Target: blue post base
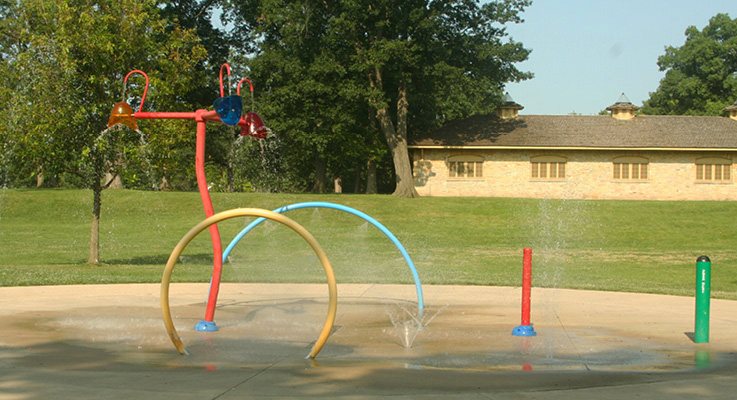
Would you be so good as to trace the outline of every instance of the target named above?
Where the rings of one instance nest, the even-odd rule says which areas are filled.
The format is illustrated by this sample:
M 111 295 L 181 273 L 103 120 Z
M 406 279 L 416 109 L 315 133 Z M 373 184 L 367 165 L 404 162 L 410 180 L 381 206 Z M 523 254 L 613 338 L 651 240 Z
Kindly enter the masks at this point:
M 537 334 L 534 330 L 532 326 L 533 325 L 521 325 L 513 329 L 512 335 L 515 336 L 536 336 Z
M 207 332 L 213 332 L 218 331 L 218 327 L 216 325 L 214 321 L 208 321 L 202 320 L 196 324 L 194 328 L 196 331 Z

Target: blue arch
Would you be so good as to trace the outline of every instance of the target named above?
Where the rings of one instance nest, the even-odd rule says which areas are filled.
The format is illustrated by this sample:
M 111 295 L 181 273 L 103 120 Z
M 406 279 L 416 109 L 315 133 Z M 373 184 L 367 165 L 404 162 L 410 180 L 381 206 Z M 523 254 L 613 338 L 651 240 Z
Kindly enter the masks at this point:
M 304 202 L 285 206 L 272 210 L 277 213 L 283 213 L 290 210 L 305 208 L 323 208 L 334 209 L 350 213 L 363 219 L 372 224 L 388 237 L 396 246 L 404 258 L 412 273 L 416 288 L 418 303 L 418 309 L 422 311 L 424 308 L 424 301 L 420 279 L 414 264 L 406 250 L 396 237 L 382 224 L 373 218 L 366 214 L 353 208 L 338 204 L 326 202 Z M 251 230 L 265 220 L 265 218 L 257 218 L 247 226 L 232 240 L 223 253 L 223 262 L 224 264 L 229 254 L 241 239 Z

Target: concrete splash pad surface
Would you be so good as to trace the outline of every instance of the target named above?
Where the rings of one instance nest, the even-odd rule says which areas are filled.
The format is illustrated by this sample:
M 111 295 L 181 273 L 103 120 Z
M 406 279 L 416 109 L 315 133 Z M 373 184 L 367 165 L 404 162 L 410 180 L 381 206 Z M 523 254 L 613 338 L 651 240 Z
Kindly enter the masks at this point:
M 532 322 L 539 336 L 524 339 L 510 334 L 520 321 L 520 288 L 493 287 L 425 286 L 426 312 L 417 316 L 414 285 L 339 285 L 338 317 L 330 339 L 315 361 L 305 359 L 324 322 L 327 306 L 327 286 L 315 284 L 223 284 L 216 319 L 220 332 L 200 333 L 191 328 L 203 317 L 207 286 L 203 284 L 172 284 L 171 305 L 175 324 L 191 356 L 179 356 L 166 334 L 160 312 L 159 285 L 104 285 L 0 288 L 0 399 L 122 399 L 126 398 L 165 399 L 312 398 L 449 398 L 519 399 L 608 398 L 691 398 L 695 396 L 732 399 L 737 391 L 737 302 L 712 300 L 710 344 L 694 344 L 689 336 L 693 329 L 694 299 L 682 297 L 533 288 Z

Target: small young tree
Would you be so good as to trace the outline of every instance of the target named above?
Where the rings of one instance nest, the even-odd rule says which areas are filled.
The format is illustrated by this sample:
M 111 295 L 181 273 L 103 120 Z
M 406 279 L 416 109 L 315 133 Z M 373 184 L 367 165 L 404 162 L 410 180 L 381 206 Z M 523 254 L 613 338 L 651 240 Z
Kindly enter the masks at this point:
M 192 86 L 192 67 L 206 55 L 192 31 L 178 28 L 174 22 L 161 17 L 159 2 L 152 0 L 11 0 L 5 9 L 15 18 L 2 21 L 14 36 L 11 46 L 5 40 L 2 52 L 7 62 L 10 78 L 0 84 L 11 85 L 13 117 L 7 124 L 16 159 L 30 159 L 39 164 L 38 168 L 46 174 L 77 174 L 84 186 L 93 189 L 93 201 L 89 263 L 96 263 L 99 259 L 99 224 L 102 190 L 109 184 L 101 180 L 107 171 L 114 177 L 119 173 L 120 163 L 130 153 L 131 145 L 141 139 L 137 134 L 124 130 L 112 130 L 103 135 L 112 105 L 121 100 L 122 76 L 132 69 L 146 69 L 152 79 L 149 95 L 156 98 L 154 105 L 164 107 L 177 100 L 177 91 Z M 159 132 L 152 130 L 154 136 Z

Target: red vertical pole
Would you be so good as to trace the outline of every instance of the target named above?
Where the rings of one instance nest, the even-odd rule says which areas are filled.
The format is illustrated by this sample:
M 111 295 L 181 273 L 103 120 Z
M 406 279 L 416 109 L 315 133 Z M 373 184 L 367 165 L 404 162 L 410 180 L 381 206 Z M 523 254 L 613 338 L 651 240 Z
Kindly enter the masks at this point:
M 210 197 L 205 174 L 205 142 L 206 122 L 202 117 L 200 112 L 205 110 L 198 110 L 196 118 L 197 124 L 196 149 L 196 174 L 198 186 L 205 212 L 206 217 L 211 217 L 214 213 L 212 202 Z M 218 229 L 216 224 L 209 227 L 213 246 L 214 266 L 204 323 L 208 323 L 213 323 L 214 316 L 215 308 L 217 301 L 222 270 L 222 247 Z M 217 328 L 212 324 L 211 328 L 206 330 L 217 330 Z
M 531 291 L 531 278 L 532 256 L 532 248 L 525 248 L 523 252 L 523 272 L 522 295 L 522 308 L 521 325 L 530 325 Z
M 522 294 L 522 308 L 521 325 L 515 328 L 512 334 L 515 336 L 537 336 L 530 322 L 531 296 L 531 284 L 532 252 L 532 248 L 524 248 L 523 255 L 523 271 Z

